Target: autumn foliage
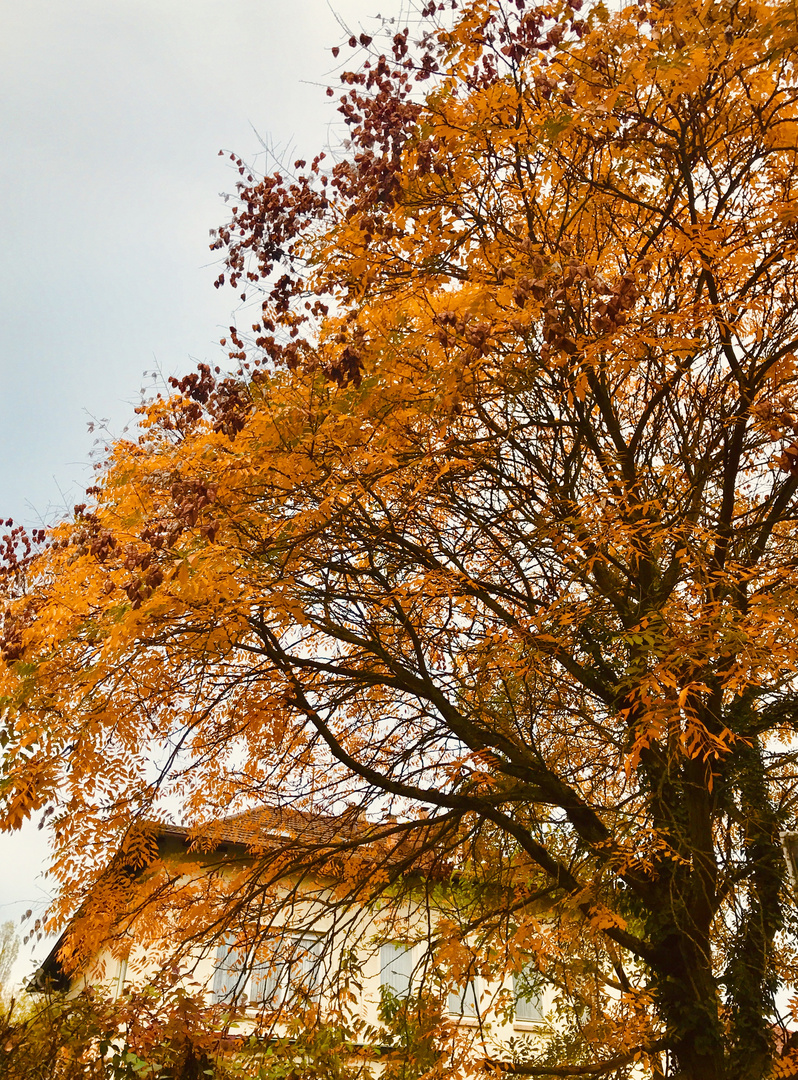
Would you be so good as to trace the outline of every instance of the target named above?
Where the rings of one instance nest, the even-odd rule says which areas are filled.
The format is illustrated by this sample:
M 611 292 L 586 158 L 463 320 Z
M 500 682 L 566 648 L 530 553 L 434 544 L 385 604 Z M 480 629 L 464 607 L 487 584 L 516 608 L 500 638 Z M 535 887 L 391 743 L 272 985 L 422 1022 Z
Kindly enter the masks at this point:
M 336 865 L 339 905 L 381 894 L 386 910 L 421 879 L 469 881 L 468 925 L 485 965 L 508 970 L 525 954 L 557 991 L 572 1042 L 536 1064 L 507 1058 L 503 1067 L 530 1075 L 609 1074 L 630 1066 L 694 1080 L 764 1078 L 772 1065 L 776 990 L 795 981 L 794 910 L 778 834 L 794 826 L 796 808 L 798 488 L 798 18 L 791 4 L 750 0 L 605 5 L 468 0 L 455 9 L 430 1 L 416 25 L 351 38 L 339 103 L 351 143 L 338 161 L 320 156 L 260 179 L 241 162 L 236 210 L 214 239 L 222 273 L 254 312 L 224 338 L 234 371 L 201 367 L 142 408 L 139 438 L 114 444 L 85 505 L 28 553 L 7 539 L 0 676 L 6 745 L 2 795 L 6 827 L 51 810 L 62 921 L 98 886 L 109 902 L 84 920 L 84 947 L 114 931 L 106 916 L 131 899 L 135 875 L 102 876 L 112 852 L 138 841 L 134 823 L 180 813 L 196 828 L 257 803 L 366 821 L 335 845 L 283 854 L 293 868 Z M 223 902 L 176 906 L 185 939 L 240 915 L 260 880 L 250 868 Z M 442 931 L 442 956 L 457 972 L 457 933 Z M 154 854 L 143 849 L 123 865 L 152 867 Z M 162 904 L 170 881 L 151 872 Z

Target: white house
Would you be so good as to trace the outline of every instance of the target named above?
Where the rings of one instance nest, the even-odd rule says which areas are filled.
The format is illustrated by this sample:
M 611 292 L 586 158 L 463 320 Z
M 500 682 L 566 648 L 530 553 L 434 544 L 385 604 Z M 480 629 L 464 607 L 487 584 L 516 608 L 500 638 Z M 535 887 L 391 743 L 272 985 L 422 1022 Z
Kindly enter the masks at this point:
M 426 998 L 437 1003 L 450 1028 L 466 1040 L 481 1057 L 492 1056 L 520 1040 L 534 1042 L 550 1003 L 530 959 L 521 955 L 505 977 L 486 974 L 477 946 L 468 941 L 453 942 L 453 922 L 444 898 L 458 886 L 440 879 L 434 889 L 405 887 L 400 914 L 393 902 L 341 902 L 334 876 L 326 870 L 301 877 L 287 873 L 281 897 L 273 889 L 268 904 L 249 903 L 234 923 L 209 925 L 207 939 L 196 933 L 181 955 L 182 980 L 209 1003 L 238 1009 L 232 1031 L 278 1031 L 300 1012 L 310 1010 L 321 1024 L 327 1015 L 356 1014 L 365 1029 L 377 1029 L 384 1016 L 381 1003 Z M 246 874 L 252 866 L 268 864 L 269 851 L 323 850 L 338 836 L 345 844 L 354 827 L 337 818 L 260 808 L 222 820 L 200 844 L 184 827 L 153 826 L 159 859 L 184 890 L 201 889 L 205 897 L 214 881 L 221 890 L 234 873 Z M 49 986 L 73 995 L 88 985 L 102 984 L 116 997 L 157 977 L 170 951 L 170 919 L 166 917 L 160 944 L 153 942 L 151 924 L 146 941 L 138 938 L 136 921 L 128 919 L 125 947 L 106 947 L 68 978 L 58 957 L 66 935 L 59 940 L 36 975 L 33 988 Z

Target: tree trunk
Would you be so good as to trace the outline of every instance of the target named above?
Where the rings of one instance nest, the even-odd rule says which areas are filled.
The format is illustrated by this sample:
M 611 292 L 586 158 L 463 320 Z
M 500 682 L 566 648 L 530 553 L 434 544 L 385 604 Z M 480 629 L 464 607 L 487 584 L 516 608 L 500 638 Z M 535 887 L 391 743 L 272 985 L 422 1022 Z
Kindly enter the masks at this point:
M 658 951 L 660 958 L 656 989 L 660 1014 L 670 1030 L 674 1032 L 673 1051 L 680 1080 L 740 1080 L 728 1076 L 725 1057 L 717 991 L 707 955 L 694 947 L 685 950 L 685 935 L 675 930 L 662 940 Z

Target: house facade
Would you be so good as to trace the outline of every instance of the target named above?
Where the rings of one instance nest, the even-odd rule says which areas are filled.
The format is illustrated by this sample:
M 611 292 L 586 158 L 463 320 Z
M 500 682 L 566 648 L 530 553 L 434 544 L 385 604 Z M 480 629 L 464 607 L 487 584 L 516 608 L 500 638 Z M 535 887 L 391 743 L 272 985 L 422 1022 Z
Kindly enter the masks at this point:
M 414 1008 L 421 1003 L 439 1015 L 446 1030 L 461 1043 L 461 1052 L 489 1058 L 506 1055 L 509 1047 L 537 1042 L 552 1003 L 530 956 L 517 955 L 511 969 L 497 974 L 497 964 L 487 964 L 479 935 L 458 940 L 456 909 L 461 888 L 456 873 L 430 884 L 420 872 L 417 885 L 405 881 L 398 904 L 396 886 L 388 880 L 382 896 L 373 888 L 362 902 L 341 900 L 340 882 L 328 864 L 301 874 L 277 858 L 301 847 L 305 866 L 309 852 L 326 850 L 337 837 L 343 847 L 351 840 L 352 825 L 343 828 L 340 819 L 259 809 L 226 819 L 203 839 L 178 826 L 155 826 L 158 860 L 186 896 L 191 888 L 204 897 L 209 915 L 207 935 L 195 930 L 180 953 L 179 978 L 187 990 L 215 1009 L 233 1035 L 287 1033 L 301 1016 L 320 1024 L 354 1021 L 354 1029 L 374 1038 L 397 1008 Z M 116 999 L 159 979 L 167 963 L 175 965 L 170 918 L 164 917 L 162 941 L 155 940 L 151 926 L 139 936 L 136 918 L 127 918 L 125 935 L 84 962 L 77 972 L 67 976 L 60 958 L 66 935 L 55 945 L 34 981 L 74 996 L 89 986 L 101 986 Z M 262 898 L 252 888 L 249 902 L 231 918 L 220 918 L 207 899 L 213 886 L 232 895 L 242 879 L 257 882 L 257 869 L 268 866 L 272 876 Z M 372 878 L 385 873 L 385 861 L 375 847 Z M 272 869 L 275 863 L 286 868 L 282 878 Z

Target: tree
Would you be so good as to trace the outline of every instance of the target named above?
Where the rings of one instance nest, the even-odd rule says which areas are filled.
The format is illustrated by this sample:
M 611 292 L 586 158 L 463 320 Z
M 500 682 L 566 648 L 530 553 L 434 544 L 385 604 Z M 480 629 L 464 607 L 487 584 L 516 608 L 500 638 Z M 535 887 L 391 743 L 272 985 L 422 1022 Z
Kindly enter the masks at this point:
M 361 65 L 341 75 L 350 150 L 327 171 L 322 157 L 258 179 L 236 158 L 242 178 L 232 219 L 213 242 L 226 259 L 221 277 L 259 305 L 251 335 L 233 326 L 224 342 L 240 369 L 231 375 L 204 366 L 142 409 L 139 440 L 114 443 L 87 504 L 45 538 L 7 533 L 2 685 L 6 713 L 5 820 L 9 828 L 43 807 L 51 808 L 63 919 L 95 883 L 109 851 L 126 842 L 130 867 L 154 857 L 131 823 L 164 816 L 175 798 L 198 826 L 253 800 L 369 819 L 335 842 L 290 846 L 268 874 L 340 860 L 339 903 L 380 893 L 388 906 L 408 878 L 471 881 L 465 926 L 497 969 L 534 947 L 542 975 L 558 980 L 582 1039 L 578 1069 L 609 1073 L 637 1056 L 658 1074 L 705 1080 L 764 1077 L 771 1066 L 776 987 L 794 984 L 793 913 L 778 836 L 795 816 L 798 426 L 797 111 L 795 69 L 798 26 L 783 2 L 638 3 L 613 14 L 601 4 L 468 0 L 452 13 L 432 0 L 417 31 L 350 39 Z M 216 929 L 264 889 L 264 864 L 241 874 Z M 456 974 L 464 927 L 452 918 L 441 945 Z M 118 901 L 133 887 L 131 873 L 101 884 Z M 505 1067 L 534 1075 L 547 1065 L 514 1060 Z M 89 945 L 104 925 L 83 918 Z M 199 933 L 186 904 L 182 933 Z
M 19 951 L 19 940 L 15 932 L 13 922 L 9 920 L 0 925 L 0 1000 L 7 995 L 11 989 L 10 982 L 11 973 Z
M 235 1080 L 242 1072 L 228 1068 L 229 1054 L 224 1054 L 218 1030 L 214 1031 L 196 1002 L 179 987 L 170 989 L 149 987 L 141 994 L 134 993 L 116 1002 L 92 987 L 71 998 L 44 993 L 24 997 L 0 1013 L 0 1065 L 3 1077 L 12 1080 L 151 1080 L 201 1080 L 207 1076 L 219 1080 Z

